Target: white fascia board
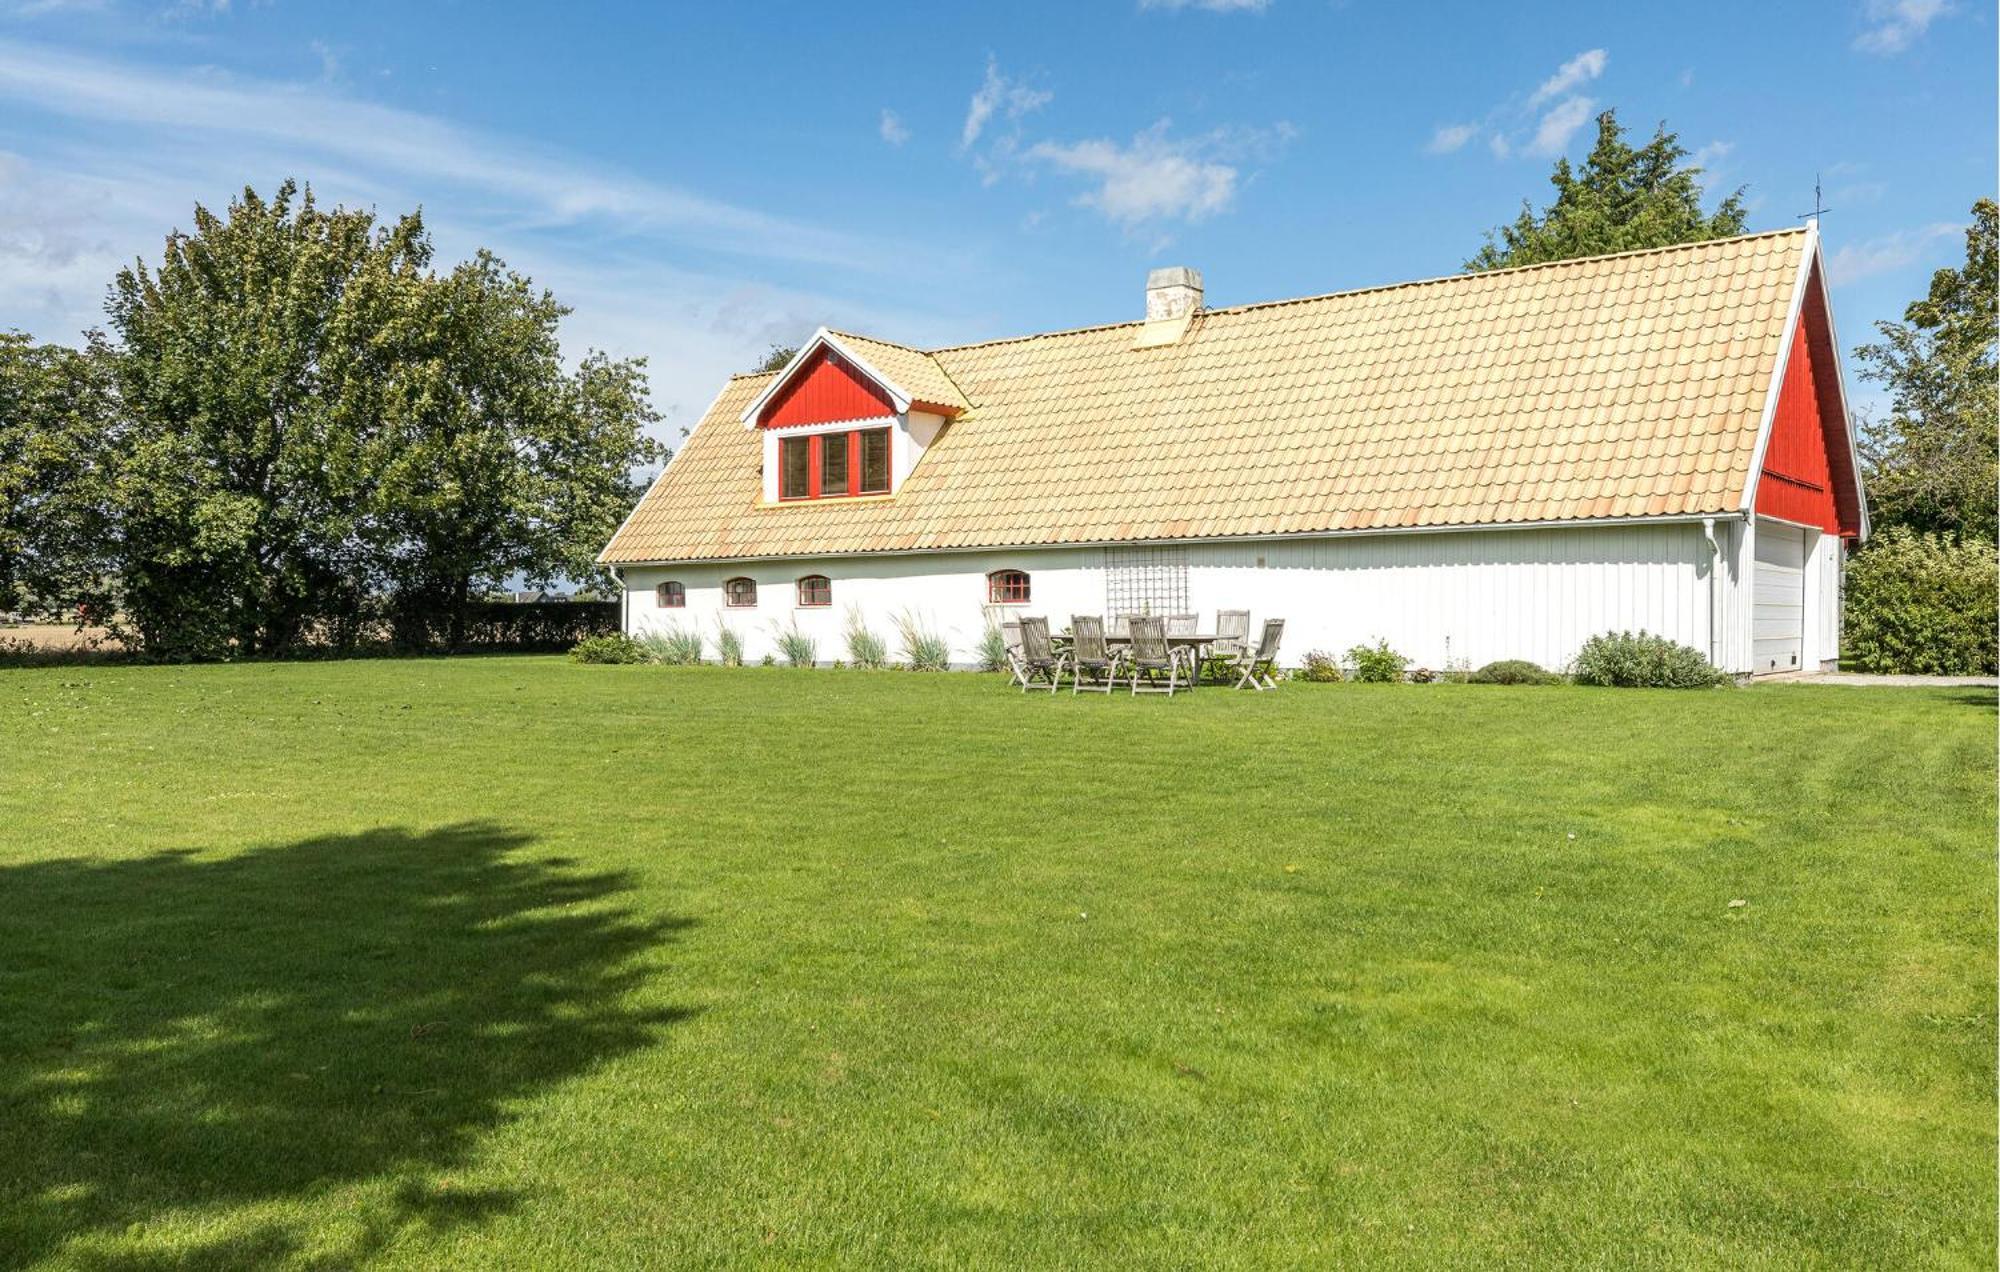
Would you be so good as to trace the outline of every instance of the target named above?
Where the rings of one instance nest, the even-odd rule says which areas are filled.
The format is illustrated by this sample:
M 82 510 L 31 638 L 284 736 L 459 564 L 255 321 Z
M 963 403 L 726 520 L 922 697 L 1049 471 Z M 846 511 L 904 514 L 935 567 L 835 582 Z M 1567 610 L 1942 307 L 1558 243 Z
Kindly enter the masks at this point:
M 1850 454 L 1850 464 L 1860 518 L 1859 539 L 1864 543 L 1869 536 L 1871 525 L 1863 481 L 1861 457 L 1845 380 L 1844 363 L 1835 325 L 1827 275 L 1821 257 L 1817 233 L 1813 237 L 1814 276 L 1818 279 L 1828 330 L 1829 342 L 1833 351 L 1834 379 Z
M 895 408 L 895 414 L 903 414 L 909 410 L 912 399 L 910 394 L 843 343 L 827 327 L 821 326 L 739 416 L 746 429 L 755 429 L 757 417 L 776 393 L 814 352 L 823 347 L 833 349 L 888 393 Z
M 1513 531 L 1656 525 L 1699 525 L 1705 521 L 1748 521 L 1748 513 L 1721 511 L 1698 513 L 1469 524 L 1171 538 L 1127 539 L 1031 543 L 999 543 L 962 546 L 839 552 L 790 553 L 622 562 L 627 567 L 689 566 L 813 559 L 866 559 L 999 552 L 1051 551 L 1132 546 L 1189 546 L 1452 533 L 1497 533 Z
M 1739 511 L 1746 515 L 1751 512 L 1791 354 L 1797 341 L 1806 289 L 1813 266 L 1818 259 L 1819 234 L 1816 220 L 1808 222 L 1805 245 L 1801 253 L 1779 350 L 1761 413 L 1756 441 L 1739 502 Z

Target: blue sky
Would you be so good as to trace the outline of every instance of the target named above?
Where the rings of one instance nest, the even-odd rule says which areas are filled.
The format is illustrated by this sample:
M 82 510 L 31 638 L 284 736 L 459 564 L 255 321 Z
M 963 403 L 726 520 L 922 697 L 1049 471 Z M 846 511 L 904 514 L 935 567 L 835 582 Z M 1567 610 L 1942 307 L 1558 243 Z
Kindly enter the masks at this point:
M 565 346 L 649 356 L 668 438 L 699 415 L 726 374 L 823 323 L 936 345 L 1137 317 L 1148 267 L 1188 263 L 1204 271 L 1211 305 L 1279 298 L 1451 273 L 1525 197 L 1542 202 L 1552 156 L 1586 150 L 1594 111 L 1611 106 L 1641 134 L 1664 118 L 1703 159 L 1717 188 L 1747 185 L 1752 229 L 1794 224 L 1822 176 L 1836 320 L 1848 348 L 1924 288 L 1930 269 L 1959 260 L 1966 209 L 1997 182 L 1992 8 L 1962 0 L 1835 0 L 1821 4 L 1538 5 L 1328 3 L 1324 0 L 1153 0 L 968 6 L 308 3 L 297 0 L 0 0 L 0 324 L 62 341 L 97 323 L 111 273 L 247 182 L 267 190 L 287 174 L 311 181 L 321 198 L 396 212 L 421 203 L 446 260 L 488 245 L 574 306 Z

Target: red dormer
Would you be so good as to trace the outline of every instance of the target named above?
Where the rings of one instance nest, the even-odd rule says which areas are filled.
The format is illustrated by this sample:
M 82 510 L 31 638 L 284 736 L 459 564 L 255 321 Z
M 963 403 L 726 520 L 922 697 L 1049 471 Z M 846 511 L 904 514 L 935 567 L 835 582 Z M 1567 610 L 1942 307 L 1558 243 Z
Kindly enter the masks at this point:
M 929 355 L 919 350 L 859 337 L 843 337 L 821 328 L 741 413 L 743 426 L 763 432 L 763 502 L 776 503 L 892 496 L 948 421 L 967 408 L 962 395 Z

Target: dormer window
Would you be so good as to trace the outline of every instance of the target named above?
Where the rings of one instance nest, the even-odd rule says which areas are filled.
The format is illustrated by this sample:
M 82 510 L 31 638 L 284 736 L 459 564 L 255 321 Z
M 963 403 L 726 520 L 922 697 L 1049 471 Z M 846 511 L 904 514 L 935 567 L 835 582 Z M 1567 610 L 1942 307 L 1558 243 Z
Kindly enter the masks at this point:
M 770 376 L 739 416 L 744 428 L 763 431 L 762 500 L 771 503 L 793 503 L 825 499 L 892 495 L 913 473 L 926 450 L 969 406 L 958 388 L 927 352 L 860 337 L 843 337 L 822 328 L 781 370 Z
M 784 501 L 846 497 L 890 492 L 891 429 L 879 427 L 779 437 L 778 442 L 779 466 L 779 498 Z

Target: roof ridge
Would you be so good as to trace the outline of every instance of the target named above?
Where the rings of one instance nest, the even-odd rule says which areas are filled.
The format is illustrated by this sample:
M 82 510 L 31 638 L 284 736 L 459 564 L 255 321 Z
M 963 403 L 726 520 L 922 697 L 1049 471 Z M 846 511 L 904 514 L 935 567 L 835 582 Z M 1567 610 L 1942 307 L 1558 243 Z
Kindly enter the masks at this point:
M 1397 290 L 1504 276 L 1538 270 L 1549 270 L 1623 258 L 1695 250 L 1807 232 L 1803 226 L 1793 226 L 1732 236 L 1535 263 L 1492 270 L 1463 272 L 1278 299 L 1259 301 L 1200 311 L 1205 316 L 1241 313 L 1254 310 Z M 1072 336 L 1144 325 L 1140 319 L 1098 324 L 943 346 L 921 351 L 935 355 L 1057 337 Z M 890 344 L 897 343 L 863 335 L 859 338 Z

